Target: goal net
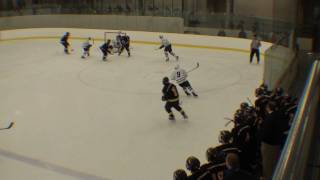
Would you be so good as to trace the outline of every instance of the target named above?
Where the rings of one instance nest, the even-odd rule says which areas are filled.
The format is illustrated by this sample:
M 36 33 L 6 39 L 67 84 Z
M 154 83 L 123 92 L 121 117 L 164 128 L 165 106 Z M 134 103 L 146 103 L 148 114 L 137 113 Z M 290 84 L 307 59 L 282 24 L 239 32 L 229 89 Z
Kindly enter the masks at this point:
M 118 31 L 107 31 L 109 32 L 104 32 L 104 40 L 106 43 L 108 39 L 109 40 L 111 41 L 111 45 L 113 46 L 113 51 L 114 53 L 118 52 L 121 47 L 120 39 L 116 37 L 119 35 L 124 35 L 125 33 L 126 32 Z

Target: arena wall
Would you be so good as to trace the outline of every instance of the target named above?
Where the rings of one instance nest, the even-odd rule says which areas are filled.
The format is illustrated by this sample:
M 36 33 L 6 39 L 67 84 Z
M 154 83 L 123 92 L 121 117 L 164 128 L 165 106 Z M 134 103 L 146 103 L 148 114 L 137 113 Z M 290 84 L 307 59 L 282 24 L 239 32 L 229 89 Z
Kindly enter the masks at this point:
M 111 15 L 30 15 L 26 16 L 2 17 L 0 19 L 0 29 L 10 29 L 33 28 L 55 27 L 68 28 L 85 28 L 89 27 L 93 29 L 121 29 L 130 30 L 151 31 L 170 32 L 179 33 L 183 33 L 184 29 L 184 20 L 179 17 L 167 17 L 145 16 L 133 16 Z

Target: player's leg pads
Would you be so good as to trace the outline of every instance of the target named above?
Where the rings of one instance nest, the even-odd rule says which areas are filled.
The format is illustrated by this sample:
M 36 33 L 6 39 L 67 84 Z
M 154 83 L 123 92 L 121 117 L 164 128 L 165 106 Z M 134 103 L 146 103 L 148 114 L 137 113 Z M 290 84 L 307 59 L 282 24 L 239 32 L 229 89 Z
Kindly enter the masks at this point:
M 175 101 L 177 102 L 172 102 L 172 106 L 178 111 L 181 111 L 182 109 L 179 104 L 179 101 Z
M 166 102 L 165 107 L 165 109 L 169 114 L 173 112 L 171 110 L 172 104 L 170 102 Z
M 168 58 L 168 52 L 165 51 L 164 53 L 166 58 Z
M 174 54 L 171 50 L 170 54 L 175 57 L 176 57 L 175 52 Z

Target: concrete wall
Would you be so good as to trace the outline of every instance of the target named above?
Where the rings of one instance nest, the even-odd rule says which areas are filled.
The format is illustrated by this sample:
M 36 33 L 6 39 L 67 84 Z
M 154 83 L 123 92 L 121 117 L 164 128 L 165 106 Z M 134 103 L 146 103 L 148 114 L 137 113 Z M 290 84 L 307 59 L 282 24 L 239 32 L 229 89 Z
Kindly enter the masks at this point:
M 260 17 L 272 18 L 273 16 L 273 0 L 234 0 L 234 14 L 243 16 Z
M 246 16 L 257 17 L 261 17 L 273 19 L 281 21 L 290 22 L 295 22 L 296 17 L 295 13 L 296 13 L 297 4 L 297 0 L 234 0 L 234 13 L 237 15 Z
M 0 18 L 0 29 L 9 29 L 32 28 L 54 27 L 75 28 L 83 28 L 106 29 L 113 29 L 134 30 L 149 31 L 166 32 L 183 33 L 183 28 L 184 26 L 182 18 L 174 17 L 163 17 L 141 16 L 132 16 L 110 15 L 36 15 L 32 16 L 26 16 L 4 17 Z

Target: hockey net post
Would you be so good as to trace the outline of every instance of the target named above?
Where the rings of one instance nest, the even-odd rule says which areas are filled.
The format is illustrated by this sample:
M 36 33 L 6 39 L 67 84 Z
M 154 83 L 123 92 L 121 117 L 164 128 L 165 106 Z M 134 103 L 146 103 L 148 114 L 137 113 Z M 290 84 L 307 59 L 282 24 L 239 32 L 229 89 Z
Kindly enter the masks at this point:
M 104 34 L 104 40 L 106 43 L 107 39 L 110 39 L 111 41 L 114 40 L 115 41 L 116 40 L 116 36 L 120 33 L 122 35 L 127 34 L 125 32 L 119 31 L 105 31 Z

